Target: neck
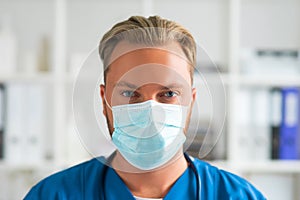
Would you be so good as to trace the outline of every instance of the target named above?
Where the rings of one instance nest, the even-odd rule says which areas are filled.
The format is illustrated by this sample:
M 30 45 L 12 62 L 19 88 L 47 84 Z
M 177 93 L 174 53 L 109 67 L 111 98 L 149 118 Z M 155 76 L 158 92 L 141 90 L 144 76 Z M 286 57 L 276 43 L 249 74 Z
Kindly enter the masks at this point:
M 175 182 L 184 172 L 188 166 L 181 149 L 174 158 L 165 166 L 158 169 L 153 170 L 149 171 L 144 171 L 136 169 L 127 162 L 124 161 L 124 159 L 118 151 L 116 155 L 112 162 L 113 167 L 117 173 L 127 186 L 133 195 L 135 196 L 147 198 L 163 198 L 167 193 Z M 124 163 L 126 168 L 131 170 L 124 170 Z M 116 166 L 122 166 L 121 170 Z

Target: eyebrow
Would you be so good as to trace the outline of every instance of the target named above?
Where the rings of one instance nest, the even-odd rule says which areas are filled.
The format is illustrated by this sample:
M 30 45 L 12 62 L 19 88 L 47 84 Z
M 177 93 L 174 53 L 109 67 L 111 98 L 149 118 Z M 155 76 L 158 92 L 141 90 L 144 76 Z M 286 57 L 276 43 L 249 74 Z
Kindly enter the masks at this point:
M 125 87 L 123 86 L 133 89 L 139 88 L 137 86 L 131 83 L 124 81 L 119 81 L 121 82 L 116 82 L 118 83 L 114 84 L 114 87 Z
M 125 81 L 121 81 L 119 82 L 115 84 L 114 83 L 114 87 L 127 87 L 132 89 L 136 89 L 139 88 L 139 87 L 131 83 Z M 181 84 L 175 83 L 171 83 L 173 84 L 170 84 L 166 86 L 160 86 L 160 89 L 165 90 L 171 89 L 174 88 L 183 88 L 185 87 Z
M 165 89 L 166 90 L 176 88 L 183 88 L 185 87 L 181 84 L 175 83 L 173 83 L 167 86 L 161 86 L 161 89 Z

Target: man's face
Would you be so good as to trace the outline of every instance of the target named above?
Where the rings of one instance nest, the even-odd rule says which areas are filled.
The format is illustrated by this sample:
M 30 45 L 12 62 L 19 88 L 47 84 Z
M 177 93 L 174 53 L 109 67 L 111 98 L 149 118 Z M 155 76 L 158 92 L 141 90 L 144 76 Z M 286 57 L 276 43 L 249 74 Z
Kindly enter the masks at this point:
M 112 58 L 116 58 L 111 63 L 106 78 L 106 85 L 100 85 L 103 108 L 104 106 L 103 112 L 107 119 L 108 126 L 111 136 L 114 130 L 113 125 L 113 118 L 111 108 L 112 106 L 144 102 L 149 100 L 153 100 L 162 103 L 190 106 L 190 110 L 186 124 L 186 129 L 188 125 L 191 112 L 191 108 L 195 99 L 196 91 L 191 84 L 190 66 L 185 57 L 179 45 L 175 42 L 161 48 L 137 48 L 137 46 L 126 42 L 120 42 L 115 48 L 114 52 L 112 54 Z M 124 54 L 120 53 L 125 51 L 129 52 Z

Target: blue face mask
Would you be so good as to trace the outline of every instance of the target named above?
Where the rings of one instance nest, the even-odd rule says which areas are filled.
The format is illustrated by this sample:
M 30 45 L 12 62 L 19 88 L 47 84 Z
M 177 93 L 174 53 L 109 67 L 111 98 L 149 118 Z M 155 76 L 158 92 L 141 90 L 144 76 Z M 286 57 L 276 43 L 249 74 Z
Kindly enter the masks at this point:
M 186 138 L 183 130 L 185 126 L 188 109 L 187 106 L 160 103 L 150 100 L 142 103 L 120 105 L 112 107 L 114 122 L 114 131 L 112 135 L 112 140 L 123 157 L 132 165 L 143 170 L 150 170 L 162 166 L 172 159 L 184 143 Z

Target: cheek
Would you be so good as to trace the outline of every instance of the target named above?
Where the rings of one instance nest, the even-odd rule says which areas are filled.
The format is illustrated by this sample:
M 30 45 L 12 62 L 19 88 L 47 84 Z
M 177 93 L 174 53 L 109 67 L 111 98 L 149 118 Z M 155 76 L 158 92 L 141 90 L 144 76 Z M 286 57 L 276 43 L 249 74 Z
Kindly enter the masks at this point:
M 184 131 L 185 133 L 186 134 L 189 127 L 191 117 L 192 111 L 193 106 L 191 106 L 188 111 L 187 118 L 186 119 Z
M 113 130 L 114 132 L 113 121 L 113 116 L 111 111 L 109 107 L 108 109 L 107 105 L 104 109 L 105 109 L 106 114 L 105 116 L 107 121 L 107 125 L 109 130 L 110 135 L 112 136 Z
M 113 118 L 112 111 L 108 108 L 106 108 L 106 111 L 107 115 L 106 116 L 113 125 Z

